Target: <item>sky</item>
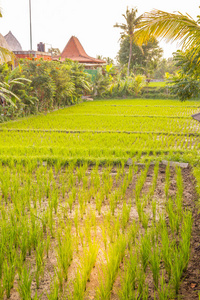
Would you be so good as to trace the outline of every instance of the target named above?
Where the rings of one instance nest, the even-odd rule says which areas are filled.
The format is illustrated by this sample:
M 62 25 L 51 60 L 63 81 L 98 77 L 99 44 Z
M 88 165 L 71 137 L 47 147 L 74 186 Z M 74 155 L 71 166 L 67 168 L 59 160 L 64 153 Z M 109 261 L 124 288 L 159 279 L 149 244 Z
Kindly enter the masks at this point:
M 188 12 L 196 21 L 196 16 L 200 14 L 199 2 L 195 0 L 186 1 L 180 0 L 102 0 L 31 0 L 32 16 L 32 26 L 33 50 L 37 50 L 37 44 L 41 42 L 45 43 L 46 50 L 51 47 L 58 48 L 62 51 L 72 35 L 76 36 L 80 41 L 86 52 L 90 56 L 94 57 L 99 56 L 115 58 L 119 49 L 120 29 L 112 27 L 117 23 L 124 23 L 123 13 L 124 15 L 127 7 L 132 8 L 137 8 L 138 12 L 138 16 L 153 9 L 158 9 L 169 12 L 175 12 L 179 11 L 184 14 Z M 4 17 L 0 19 L 0 34 L 5 35 L 10 31 L 15 35 L 24 50 L 30 50 L 29 0 L 0 0 L 0 6 Z M 178 49 L 176 43 L 171 44 L 161 41 L 160 44 L 164 51 L 163 56 L 166 58 L 171 57 L 173 52 Z

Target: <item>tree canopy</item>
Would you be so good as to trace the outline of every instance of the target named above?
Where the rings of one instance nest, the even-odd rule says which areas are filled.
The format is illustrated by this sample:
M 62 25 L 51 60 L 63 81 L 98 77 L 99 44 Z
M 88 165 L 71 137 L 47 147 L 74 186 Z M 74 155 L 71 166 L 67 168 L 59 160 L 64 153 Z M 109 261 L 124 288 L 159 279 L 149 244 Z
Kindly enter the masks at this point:
M 121 37 L 122 41 L 123 39 L 128 37 L 129 39 L 129 53 L 128 66 L 128 70 L 127 75 L 129 75 L 130 66 L 131 62 L 132 52 L 132 47 L 133 43 L 132 43 L 135 31 L 140 21 L 141 16 L 137 17 L 136 16 L 137 10 L 136 8 L 129 10 L 127 6 L 126 14 L 122 14 L 122 15 L 125 19 L 126 22 L 124 23 L 119 24 L 117 23 L 113 26 L 116 27 L 117 27 L 123 30 L 121 33 Z
M 12 61 L 12 62 L 14 61 L 14 57 L 15 57 L 13 53 L 14 52 L 12 52 L 7 49 L 3 47 L 0 47 L 0 64 L 3 64 L 1 63 Z M 0 10 L 0 19 L 2 16 L 1 7 Z
M 132 43 L 131 61 L 130 66 L 130 70 L 131 70 L 135 73 L 140 73 L 146 74 L 150 73 L 156 68 L 159 61 L 162 55 L 163 50 L 159 47 L 157 40 L 153 39 L 152 39 L 147 42 L 147 44 L 143 44 L 141 48 L 133 42 Z M 127 37 L 120 41 L 120 49 L 118 53 L 117 59 L 120 64 L 121 65 L 125 65 L 128 63 L 129 57 L 129 49 L 130 39 L 131 38 Z
M 197 22 L 188 14 L 184 15 L 180 12 L 174 13 L 170 13 L 159 10 L 153 10 L 153 11 L 143 14 L 137 27 L 138 29 L 134 36 L 134 41 L 140 45 L 148 41 L 152 36 L 156 38 L 160 38 L 168 42 L 178 41 L 179 45 L 183 47 L 183 50 L 192 49 L 191 54 L 199 53 L 200 49 L 200 16 L 197 16 Z

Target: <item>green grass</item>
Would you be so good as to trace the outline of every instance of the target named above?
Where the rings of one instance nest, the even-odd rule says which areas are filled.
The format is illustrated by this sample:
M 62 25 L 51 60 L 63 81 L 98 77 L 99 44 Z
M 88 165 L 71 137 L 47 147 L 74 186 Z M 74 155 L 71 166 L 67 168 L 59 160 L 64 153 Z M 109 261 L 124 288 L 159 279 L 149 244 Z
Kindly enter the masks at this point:
M 148 86 L 153 87 L 165 87 L 166 85 L 167 84 L 163 81 L 161 82 L 150 82 L 148 85 Z
M 15 121 L 7 122 L 0 125 L 0 159 L 7 157 L 35 158 L 42 159 L 63 157 L 67 159 L 74 158 L 79 160 L 84 157 L 90 160 L 100 159 L 117 160 L 121 159 L 125 160 L 131 157 L 135 159 L 140 159 L 145 153 L 157 156 L 157 153 L 161 153 L 161 159 L 167 153 L 171 155 L 178 152 L 187 153 L 190 151 L 196 155 L 200 149 L 200 126 L 198 122 L 192 119 L 191 115 L 199 111 L 200 102 L 196 101 L 181 103 L 175 100 L 139 100 L 107 100 L 82 103 L 76 106 L 69 107 L 46 115 L 33 116 Z

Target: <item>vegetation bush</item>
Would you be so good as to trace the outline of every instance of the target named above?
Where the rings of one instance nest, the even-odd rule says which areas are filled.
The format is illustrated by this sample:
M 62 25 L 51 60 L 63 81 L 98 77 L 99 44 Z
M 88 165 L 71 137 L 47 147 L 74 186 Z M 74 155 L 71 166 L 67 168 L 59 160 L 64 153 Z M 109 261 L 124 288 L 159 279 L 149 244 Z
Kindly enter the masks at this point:
M 164 98 L 172 99 L 176 96 L 170 88 L 169 90 L 169 86 L 165 85 L 165 82 L 153 82 L 147 83 L 145 75 L 136 75 L 132 73 L 130 76 L 126 76 L 115 67 L 111 65 L 106 66 L 103 70 L 99 69 L 95 78 L 93 82 L 93 96 L 100 98 L 104 97 L 105 98 L 116 98 L 132 97 L 137 98 L 139 97 L 157 99 L 166 99 Z
M 87 91 L 87 92 L 91 90 L 91 80 L 89 75 L 84 72 L 84 66 L 78 63 L 69 60 L 63 63 L 55 61 L 45 61 L 41 60 L 37 61 L 21 60 L 19 66 L 13 70 L 10 70 L 6 63 L 0 67 L 0 78 L 2 82 L 8 82 L 16 78 L 25 78 L 31 80 L 22 84 L 12 84 L 10 87 L 11 92 L 18 96 L 20 101 L 16 102 L 16 107 L 2 99 L 3 104 L 0 108 L 1 117 L 0 122 L 11 118 L 21 117 L 25 115 L 34 114 L 48 111 L 76 103 L 80 100 L 82 95 Z

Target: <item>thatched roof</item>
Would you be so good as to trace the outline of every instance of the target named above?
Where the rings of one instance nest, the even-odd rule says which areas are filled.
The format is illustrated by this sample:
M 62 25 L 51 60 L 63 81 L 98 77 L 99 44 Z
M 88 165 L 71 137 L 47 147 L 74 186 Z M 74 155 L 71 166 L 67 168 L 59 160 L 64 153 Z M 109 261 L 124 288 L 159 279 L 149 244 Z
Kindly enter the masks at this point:
M 90 64 L 102 64 L 107 63 L 103 60 L 101 60 L 88 56 L 80 42 L 75 36 L 72 36 L 70 39 L 62 52 L 59 56 L 61 59 L 61 61 L 63 61 L 67 58 L 77 61 L 81 63 Z
M 7 35 L 4 36 L 5 39 L 12 51 L 22 51 L 22 49 L 21 45 L 14 35 L 13 35 L 11 31 L 9 31 Z

